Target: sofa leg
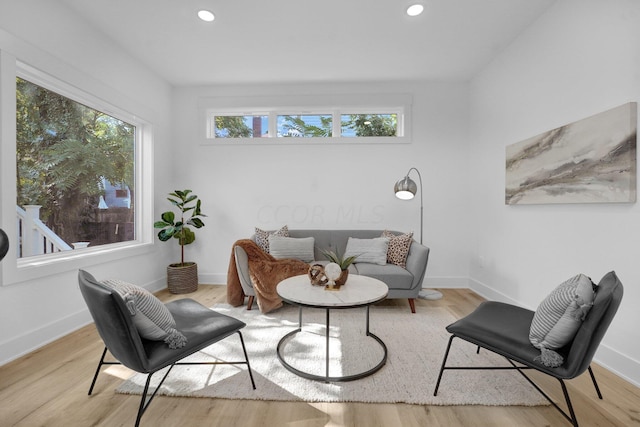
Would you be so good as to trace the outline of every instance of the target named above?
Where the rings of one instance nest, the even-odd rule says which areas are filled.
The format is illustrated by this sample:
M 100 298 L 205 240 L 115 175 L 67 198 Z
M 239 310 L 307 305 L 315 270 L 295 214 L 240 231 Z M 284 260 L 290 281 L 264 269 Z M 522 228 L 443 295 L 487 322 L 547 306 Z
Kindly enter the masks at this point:
M 250 296 L 248 297 L 247 310 L 251 310 L 254 300 L 254 296 Z
M 416 313 L 415 306 L 415 299 L 411 298 L 408 299 L 411 310 L 411 312 L 415 314 Z

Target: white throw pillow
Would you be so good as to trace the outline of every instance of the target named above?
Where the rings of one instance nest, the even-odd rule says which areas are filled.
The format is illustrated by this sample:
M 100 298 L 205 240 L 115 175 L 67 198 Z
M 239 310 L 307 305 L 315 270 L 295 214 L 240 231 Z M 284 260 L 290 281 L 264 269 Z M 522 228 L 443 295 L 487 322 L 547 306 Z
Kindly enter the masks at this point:
M 314 262 L 314 247 L 315 241 L 314 237 L 298 238 L 285 237 L 274 235 L 270 235 L 268 239 L 269 241 L 269 251 L 272 256 L 277 259 L 288 259 L 292 258 L 301 260 L 305 262 Z
M 183 347 L 187 343 L 187 338 L 180 332 L 175 329 L 176 325 L 175 321 L 171 313 L 159 299 L 143 288 L 117 279 L 109 279 L 101 281 L 101 283 L 118 293 L 125 302 L 140 336 L 149 340 L 159 341 L 162 340 L 169 345 L 170 348 L 175 349 Z
M 354 262 L 359 263 L 369 263 L 381 265 L 387 265 L 387 254 L 389 242 L 389 238 L 383 237 L 368 239 L 362 239 L 349 237 L 345 252 L 344 257 L 357 256 Z

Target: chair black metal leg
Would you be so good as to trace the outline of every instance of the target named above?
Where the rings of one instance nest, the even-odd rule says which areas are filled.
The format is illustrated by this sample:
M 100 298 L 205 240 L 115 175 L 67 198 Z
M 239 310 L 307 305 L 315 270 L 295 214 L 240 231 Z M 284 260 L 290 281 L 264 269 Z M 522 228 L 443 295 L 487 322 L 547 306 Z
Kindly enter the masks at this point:
M 87 395 L 91 395 L 99 374 L 101 369 L 103 365 L 118 365 L 122 364 L 118 361 L 104 361 L 107 351 L 108 350 L 106 346 L 105 347 L 101 357 L 97 368 L 94 375 L 90 388 Z
M 455 336 L 451 335 L 447 346 L 442 364 L 434 391 L 434 396 L 436 396 L 438 391 L 441 380 L 448 356 L 451 347 L 452 341 Z
M 558 379 L 561 384 L 563 392 L 566 402 L 570 415 L 570 419 L 569 420 L 572 424 L 575 427 L 579 427 L 575 413 L 568 393 L 565 383 L 562 379 Z M 566 414 L 563 413 L 566 418 Z
M 248 356 L 243 338 L 243 337 L 240 331 L 238 331 L 238 335 L 239 335 L 244 355 L 251 381 L 253 389 L 255 390 L 256 388 L 253 375 L 252 374 L 251 366 L 250 365 Z
M 105 347 L 96 370 L 90 387 L 87 395 L 91 395 L 101 368 L 104 363 L 104 359 L 106 355 L 107 351 L 107 347 L 105 345 Z
M 603 397 L 600 390 L 598 385 L 594 374 L 592 370 L 591 366 L 588 367 L 588 371 L 589 373 L 591 378 L 597 393 L 597 395 L 601 401 L 603 398 Z
M 156 372 L 149 373 L 146 380 L 144 389 L 142 394 L 138 412 L 136 419 L 135 427 L 138 427 L 143 414 L 149 406 L 156 395 L 156 394 L 175 365 L 176 364 L 172 364 L 167 371 L 151 395 L 147 398 L 148 391 L 152 375 Z

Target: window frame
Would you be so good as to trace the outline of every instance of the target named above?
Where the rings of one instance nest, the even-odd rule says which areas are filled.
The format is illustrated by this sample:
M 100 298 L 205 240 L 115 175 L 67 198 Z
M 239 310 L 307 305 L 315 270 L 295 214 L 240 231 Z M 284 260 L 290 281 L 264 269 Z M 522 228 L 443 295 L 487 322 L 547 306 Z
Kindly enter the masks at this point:
M 130 112 L 94 95 L 72 84 L 64 79 L 39 70 L 0 49 L 0 129 L 1 133 L 0 160 L 2 168 L 0 175 L 2 201 L 1 226 L 9 236 L 17 236 L 17 223 L 15 219 L 16 193 L 16 77 L 22 78 L 75 101 L 136 126 L 134 157 L 134 167 L 136 195 L 134 212 L 135 224 L 134 241 L 119 242 L 69 251 L 18 258 L 14 239 L 9 251 L 2 264 L 2 285 L 4 286 L 31 280 L 80 268 L 99 257 L 100 263 L 123 259 L 150 251 L 153 244 L 152 216 L 153 212 L 152 161 L 152 149 L 153 128 L 149 122 Z
M 198 102 L 202 145 L 212 146 L 219 145 L 242 145 L 329 144 L 396 144 L 409 143 L 411 139 L 411 125 L 412 97 L 407 94 L 343 94 L 341 95 L 310 95 L 292 96 L 216 97 L 200 98 Z M 329 114 L 333 115 L 331 137 L 306 137 L 296 138 L 271 136 L 256 138 L 225 138 L 215 137 L 215 116 L 251 116 L 264 115 L 268 116 L 268 135 L 277 135 L 277 117 L 284 115 L 324 115 Z M 342 137 L 341 117 L 345 114 L 397 114 L 397 136 L 353 137 Z

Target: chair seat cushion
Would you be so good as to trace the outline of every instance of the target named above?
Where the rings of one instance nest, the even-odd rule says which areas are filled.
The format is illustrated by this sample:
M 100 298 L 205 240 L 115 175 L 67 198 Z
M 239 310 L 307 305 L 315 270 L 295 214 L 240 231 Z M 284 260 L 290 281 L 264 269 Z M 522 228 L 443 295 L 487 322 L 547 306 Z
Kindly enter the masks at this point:
M 172 362 L 204 348 L 231 335 L 246 326 L 245 322 L 212 310 L 189 298 L 185 298 L 167 303 L 166 307 L 171 313 L 176 322 L 176 327 L 187 337 L 187 345 L 179 349 L 171 349 L 157 341 L 142 340 L 149 362 L 148 372 L 152 372 L 166 366 Z
M 545 366 L 535 360 L 540 354 L 539 350 L 534 347 L 529 341 L 529 331 L 534 312 L 524 308 L 500 302 L 491 301 L 483 303 L 472 313 L 448 326 L 447 331 L 462 339 L 529 366 L 534 366 L 539 370 L 558 376 L 562 376 L 562 367 L 553 369 Z
M 358 274 L 372 277 L 382 281 L 391 289 L 411 289 L 414 276 L 406 269 L 396 265 L 391 264 L 387 264 L 383 266 L 375 264 L 357 262 L 353 265 Z

